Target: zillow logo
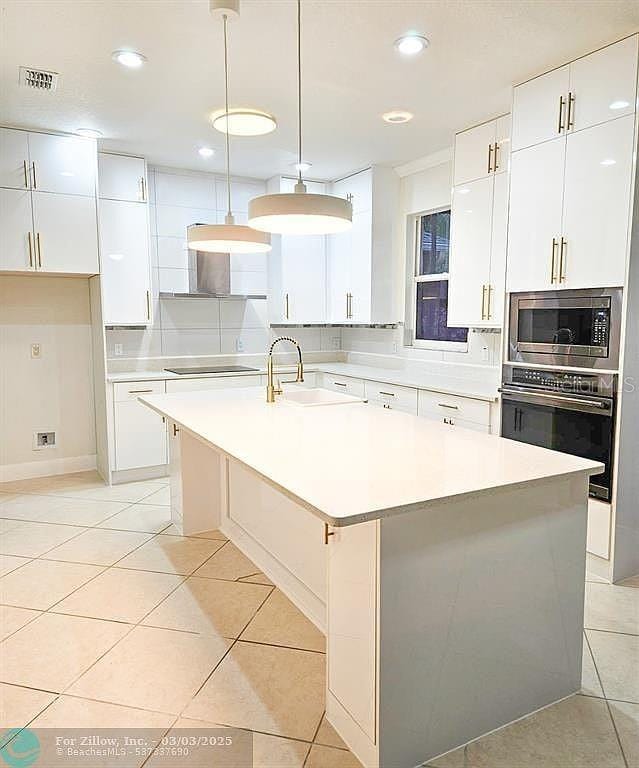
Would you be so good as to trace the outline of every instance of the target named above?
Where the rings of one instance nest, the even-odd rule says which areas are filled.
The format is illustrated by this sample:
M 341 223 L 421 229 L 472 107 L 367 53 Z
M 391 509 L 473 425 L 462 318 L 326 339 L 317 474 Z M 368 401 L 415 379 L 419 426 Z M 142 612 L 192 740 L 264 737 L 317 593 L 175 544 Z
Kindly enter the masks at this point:
M 33 730 L 16 728 L 8 730 L 1 734 L 2 744 L 4 745 L 0 749 L 0 756 L 6 765 L 10 768 L 28 768 L 36 763 L 40 755 L 40 742 L 35 732 Z

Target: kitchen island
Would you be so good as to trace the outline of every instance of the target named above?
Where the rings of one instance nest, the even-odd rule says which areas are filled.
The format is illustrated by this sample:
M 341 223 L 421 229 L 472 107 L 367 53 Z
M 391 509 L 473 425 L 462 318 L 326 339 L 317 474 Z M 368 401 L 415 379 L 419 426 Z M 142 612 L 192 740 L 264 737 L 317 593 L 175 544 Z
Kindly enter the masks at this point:
M 282 397 L 268 405 L 262 388 L 151 395 L 139 400 L 168 419 L 171 432 L 172 505 L 187 534 L 218 527 L 327 635 L 326 716 L 366 768 L 410 768 L 580 690 L 581 671 L 588 476 L 602 471 L 598 463 L 380 408 L 335 395 L 336 404 L 304 407 Z

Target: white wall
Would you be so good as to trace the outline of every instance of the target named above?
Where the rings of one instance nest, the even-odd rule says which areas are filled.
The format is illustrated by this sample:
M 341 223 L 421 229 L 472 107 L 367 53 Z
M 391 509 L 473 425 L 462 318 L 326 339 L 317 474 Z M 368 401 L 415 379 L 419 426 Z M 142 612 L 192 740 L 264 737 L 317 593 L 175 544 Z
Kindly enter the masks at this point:
M 189 284 L 186 227 L 192 223 L 221 223 L 226 213 L 226 194 L 225 179 L 217 175 L 172 169 L 150 168 L 149 180 L 154 316 L 153 325 L 146 330 L 130 329 L 113 329 L 106 332 L 107 357 L 116 359 L 116 344 L 121 346 L 121 356 L 131 358 L 170 356 L 198 356 L 264 353 L 273 337 L 281 334 L 269 328 L 266 300 L 196 299 L 159 299 L 159 292 L 187 292 Z M 235 293 L 266 294 L 268 254 L 231 256 L 231 289 Z M 252 179 L 232 179 L 232 207 L 237 223 L 246 223 L 249 199 L 265 192 L 265 182 Z M 296 329 L 295 334 L 306 351 L 331 350 L 335 348 L 335 336 L 342 342 L 338 329 Z
M 400 222 L 398 239 L 394 253 L 396 294 L 395 303 L 400 318 L 404 317 L 406 281 L 407 237 L 406 228 L 408 217 L 414 214 L 444 207 L 451 204 L 452 174 L 452 151 L 446 150 L 396 170 L 401 174 L 399 212 Z M 343 349 L 347 351 L 400 356 L 411 360 L 494 366 L 499 365 L 501 337 L 499 333 L 470 332 L 468 338 L 468 352 L 457 352 L 416 349 L 404 346 L 404 328 L 392 329 L 345 329 L 342 334 Z
M 2 275 L 0 279 L 0 481 L 91 468 L 95 463 L 95 431 L 89 294 L 88 279 Z M 57 432 L 57 447 L 33 451 L 33 432 L 52 430 Z M 41 359 L 32 359 L 30 346 L 34 343 L 41 344 Z

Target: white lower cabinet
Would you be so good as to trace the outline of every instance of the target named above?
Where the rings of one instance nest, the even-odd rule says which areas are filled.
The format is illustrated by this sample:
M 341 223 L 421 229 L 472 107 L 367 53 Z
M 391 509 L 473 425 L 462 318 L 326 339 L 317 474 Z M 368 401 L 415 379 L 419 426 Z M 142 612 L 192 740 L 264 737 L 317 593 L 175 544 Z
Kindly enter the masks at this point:
M 444 394 L 425 390 L 419 390 L 418 399 L 418 415 L 437 420 L 449 425 L 462 427 L 488 433 L 490 429 L 490 406 L 489 402 L 461 396 Z
M 167 429 L 163 418 L 145 405 L 139 402 L 138 398 L 146 394 L 159 394 L 165 391 L 164 381 L 147 382 L 139 381 L 114 384 L 114 425 L 115 469 L 119 471 L 147 467 L 166 465 L 168 461 L 167 448 Z
M 327 373 L 321 373 L 321 386 L 327 389 L 352 395 L 358 397 L 366 397 L 365 381 L 355 378 Z
M 366 397 L 371 404 L 379 406 L 389 410 L 399 410 L 416 416 L 418 412 L 418 391 L 413 388 L 367 380 L 365 383 L 365 389 Z

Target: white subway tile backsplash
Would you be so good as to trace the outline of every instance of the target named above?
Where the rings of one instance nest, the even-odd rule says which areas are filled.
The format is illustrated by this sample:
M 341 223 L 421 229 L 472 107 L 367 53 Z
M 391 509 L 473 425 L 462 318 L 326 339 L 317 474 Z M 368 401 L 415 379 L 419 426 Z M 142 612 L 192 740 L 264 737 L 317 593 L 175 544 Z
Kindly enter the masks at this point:
M 162 329 L 162 355 L 175 357 L 180 356 L 211 355 L 220 353 L 220 334 L 219 329 Z
M 239 272 L 244 271 L 261 272 L 265 275 L 267 274 L 268 254 L 258 254 L 231 254 L 230 263 L 232 271 Z
M 161 322 L 163 331 L 179 329 L 196 329 L 219 328 L 220 322 L 220 299 L 190 299 L 166 299 L 161 301 Z
M 160 171 L 156 171 L 156 202 L 160 205 L 181 206 L 189 208 L 199 208 L 214 209 L 218 207 L 216 201 L 216 179 L 212 174 L 189 175 Z
M 250 329 L 232 330 L 222 329 L 220 333 L 221 341 L 221 352 L 224 354 L 234 354 L 239 352 L 246 353 L 266 353 L 270 340 L 270 335 L 268 329 Z
M 186 237 L 170 237 L 162 236 L 157 238 L 157 250 L 158 266 L 166 268 L 176 268 L 187 269 L 189 252 Z
M 228 299 L 222 299 L 220 302 L 220 326 L 225 329 L 268 329 L 267 306 L 266 300 L 247 300 L 247 301 Z
M 231 271 L 230 280 L 232 293 L 246 295 L 266 295 L 268 290 L 267 281 L 267 276 L 264 272 L 241 271 L 242 272 Z
M 158 204 L 156 207 L 157 225 L 157 232 L 158 236 L 162 236 L 186 238 L 187 227 L 195 223 L 213 224 L 218 223 L 218 217 L 217 212 L 213 209 Z
M 165 268 L 159 267 L 159 290 L 162 292 L 167 292 L 184 293 L 189 291 L 189 273 L 188 269 L 179 269 Z
M 107 357 L 115 357 L 115 345 L 118 344 L 122 345 L 122 356 L 131 358 L 156 357 L 162 355 L 162 337 L 159 329 L 113 329 L 107 332 Z

